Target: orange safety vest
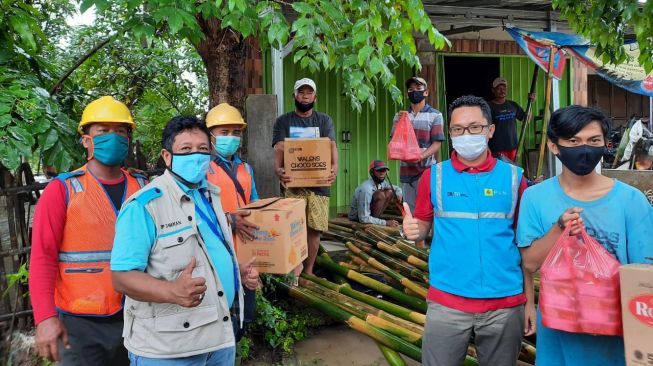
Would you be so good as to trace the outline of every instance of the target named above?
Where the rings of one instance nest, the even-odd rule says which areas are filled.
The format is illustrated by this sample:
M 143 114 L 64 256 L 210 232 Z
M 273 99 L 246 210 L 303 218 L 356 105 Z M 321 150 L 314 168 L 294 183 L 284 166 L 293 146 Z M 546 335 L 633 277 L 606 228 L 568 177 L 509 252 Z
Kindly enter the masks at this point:
M 65 224 L 59 252 L 59 271 L 55 288 L 55 306 L 64 312 L 81 315 L 110 315 L 122 310 L 122 295 L 113 289 L 110 267 L 110 257 L 113 244 L 117 214 L 120 207 L 115 207 L 99 181 L 87 169 L 86 165 L 73 172 L 60 175 L 59 180 L 65 185 L 67 207 Z M 126 185 L 123 201 L 146 184 L 145 177 L 132 175 L 123 169 Z
M 238 164 L 236 172 L 236 176 L 244 191 L 245 195 L 245 201 L 238 192 L 234 183 L 227 172 L 214 161 L 212 161 L 207 176 L 208 181 L 220 187 L 221 190 L 220 197 L 222 203 L 223 211 L 229 213 L 236 211 L 237 209 L 250 203 L 252 188 L 252 176 L 247 168 L 245 163 Z

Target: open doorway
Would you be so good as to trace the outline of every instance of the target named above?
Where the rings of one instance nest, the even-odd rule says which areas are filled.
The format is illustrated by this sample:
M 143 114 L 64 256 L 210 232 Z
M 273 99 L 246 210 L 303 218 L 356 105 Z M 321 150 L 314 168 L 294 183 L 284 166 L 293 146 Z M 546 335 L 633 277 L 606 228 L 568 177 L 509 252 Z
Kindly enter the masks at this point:
M 470 57 L 444 56 L 444 63 L 446 99 L 447 106 L 454 100 L 461 96 L 470 94 L 482 97 L 489 101 L 493 98 L 491 87 L 492 82 L 500 73 L 500 59 L 497 57 Z

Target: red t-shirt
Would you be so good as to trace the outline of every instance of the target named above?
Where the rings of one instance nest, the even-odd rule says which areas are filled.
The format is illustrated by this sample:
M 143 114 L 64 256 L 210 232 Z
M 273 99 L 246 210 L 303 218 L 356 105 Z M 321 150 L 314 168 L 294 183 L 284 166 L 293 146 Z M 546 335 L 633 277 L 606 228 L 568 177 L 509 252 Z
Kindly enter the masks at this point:
M 58 264 L 58 257 L 65 224 L 67 211 L 65 185 L 60 181 L 56 179 L 50 182 L 43 191 L 35 210 L 32 228 L 32 243 L 29 270 L 29 287 L 35 323 L 37 325 L 44 320 L 57 315 L 54 299 L 54 290 L 59 269 Z M 113 185 L 123 183 L 125 177 L 115 180 L 99 180 L 102 185 Z
M 481 299 L 470 298 L 459 296 L 445 292 L 431 286 L 427 295 L 427 299 L 447 307 L 466 312 L 473 313 L 481 313 L 494 310 L 512 307 L 523 304 L 527 301 L 524 293 L 520 294 L 501 298 Z M 430 168 L 423 173 L 418 185 L 414 217 L 419 220 L 427 222 L 433 222 L 434 213 L 431 198 L 431 184 L 430 179 L 431 175 Z M 458 172 L 467 172 L 472 174 L 491 171 L 496 166 L 496 160 L 488 150 L 486 160 L 480 165 L 476 167 L 470 167 L 464 164 L 458 159 L 455 151 L 452 152 L 451 161 L 454 169 Z M 527 187 L 527 180 L 522 178 L 518 192 L 518 199 L 513 226 L 516 227 L 519 210 L 519 204 L 523 192 Z

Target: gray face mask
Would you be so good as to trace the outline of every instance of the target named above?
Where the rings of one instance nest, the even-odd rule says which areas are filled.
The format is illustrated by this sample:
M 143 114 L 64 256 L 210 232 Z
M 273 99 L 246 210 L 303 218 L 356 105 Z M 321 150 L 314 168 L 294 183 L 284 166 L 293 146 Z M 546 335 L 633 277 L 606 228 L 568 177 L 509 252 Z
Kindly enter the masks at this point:
M 467 160 L 473 160 L 477 158 L 486 151 L 488 145 L 487 136 L 483 134 L 473 135 L 466 134 L 464 135 L 452 137 L 452 144 L 454 149 L 458 155 Z

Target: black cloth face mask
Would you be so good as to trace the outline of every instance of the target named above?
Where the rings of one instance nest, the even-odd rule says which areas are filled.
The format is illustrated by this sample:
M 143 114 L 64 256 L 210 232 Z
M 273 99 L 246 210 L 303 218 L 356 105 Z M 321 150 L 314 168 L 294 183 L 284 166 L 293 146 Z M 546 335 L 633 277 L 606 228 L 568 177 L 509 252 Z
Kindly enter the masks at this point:
M 560 153 L 556 155 L 563 165 L 576 175 L 583 176 L 587 175 L 593 171 L 605 153 L 606 148 L 603 146 L 596 147 L 587 145 L 583 145 L 572 147 L 566 147 L 557 145 Z
M 295 106 L 297 110 L 304 113 L 312 109 L 313 109 L 314 103 L 315 102 L 307 103 L 302 103 L 296 100 L 295 101 Z
M 421 102 L 421 101 L 425 99 L 424 92 L 426 91 L 412 91 L 408 93 L 408 97 L 411 103 L 413 104 L 417 104 Z

